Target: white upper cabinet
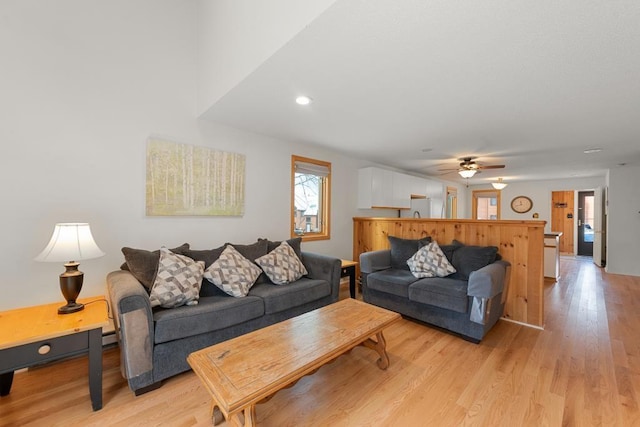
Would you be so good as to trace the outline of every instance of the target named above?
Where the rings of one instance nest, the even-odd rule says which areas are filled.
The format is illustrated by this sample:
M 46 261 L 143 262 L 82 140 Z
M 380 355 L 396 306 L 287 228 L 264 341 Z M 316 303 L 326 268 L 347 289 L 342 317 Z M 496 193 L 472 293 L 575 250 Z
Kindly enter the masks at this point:
M 422 178 L 374 167 L 367 167 L 359 170 L 358 193 L 358 208 L 364 209 L 375 208 L 410 209 L 411 205 L 411 197 L 427 197 L 427 180 Z
M 410 176 L 396 172 L 393 172 L 393 190 L 392 194 L 393 200 L 393 206 L 399 209 L 410 209 Z
M 376 207 L 382 208 L 386 207 L 389 208 L 394 207 L 393 190 L 393 172 L 375 167 L 367 167 L 359 170 L 358 181 L 358 208 L 366 209 Z

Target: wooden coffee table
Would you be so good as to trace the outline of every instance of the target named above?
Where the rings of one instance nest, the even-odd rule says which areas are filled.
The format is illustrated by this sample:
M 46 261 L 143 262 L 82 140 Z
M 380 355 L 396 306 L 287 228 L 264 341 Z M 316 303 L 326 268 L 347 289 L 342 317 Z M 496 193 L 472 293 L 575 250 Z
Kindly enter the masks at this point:
M 299 379 L 316 371 L 325 364 L 359 345 L 363 345 L 376 351 L 380 356 L 377 362 L 380 369 L 385 369 L 390 365 L 382 330 L 402 318 L 399 314 L 353 299 L 346 299 L 270 326 L 215 345 L 190 354 L 187 360 L 213 398 L 211 413 L 214 425 L 222 421 L 222 416 L 236 426 L 254 426 L 256 422 L 255 405 L 271 398 L 277 391 L 295 384 Z

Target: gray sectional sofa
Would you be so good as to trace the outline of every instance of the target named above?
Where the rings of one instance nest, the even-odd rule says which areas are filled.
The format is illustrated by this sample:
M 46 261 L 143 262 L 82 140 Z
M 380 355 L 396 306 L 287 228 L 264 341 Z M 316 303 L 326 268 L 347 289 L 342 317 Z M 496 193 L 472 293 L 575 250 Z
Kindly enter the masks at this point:
M 133 268 L 140 258 L 157 261 L 159 255 L 149 252 L 123 248 L 127 262 L 118 270 L 107 275 L 107 286 L 121 352 L 121 370 L 130 387 L 137 395 L 159 387 L 164 379 L 190 369 L 185 358 L 192 352 L 326 305 L 338 301 L 341 266 L 340 259 L 307 252 L 300 252 L 298 239 L 296 252 L 309 273 L 295 282 L 284 285 L 273 285 L 264 274 L 251 288 L 247 296 L 238 298 L 228 295 L 209 282 L 203 281 L 198 304 L 167 309 L 151 307 L 148 289 L 143 284 L 145 277 L 153 274 L 153 262 L 148 262 L 145 268 Z M 197 260 L 205 261 L 205 265 L 213 263 L 224 247 L 211 250 L 193 251 L 186 244 L 174 250 Z M 233 245 L 249 259 L 274 248 L 277 242 L 261 240 L 251 245 Z
M 417 278 L 412 273 L 406 263 L 407 259 L 422 246 L 427 244 L 431 239 L 414 240 L 400 239 L 390 237 L 391 249 L 368 252 L 360 254 L 363 296 L 364 301 L 448 330 L 470 341 L 478 343 L 503 314 L 506 292 L 509 276 L 509 263 L 498 259 L 497 247 L 466 246 L 456 240 L 450 245 L 444 245 L 440 247 L 457 272 L 446 277 Z

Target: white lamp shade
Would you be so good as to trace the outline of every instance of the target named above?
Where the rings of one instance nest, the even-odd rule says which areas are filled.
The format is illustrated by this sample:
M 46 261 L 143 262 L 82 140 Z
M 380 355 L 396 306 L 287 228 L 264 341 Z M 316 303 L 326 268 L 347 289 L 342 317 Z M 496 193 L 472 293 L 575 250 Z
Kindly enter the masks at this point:
M 500 190 L 504 189 L 508 184 L 503 182 L 502 178 L 498 178 L 498 181 L 496 182 L 492 182 L 492 185 L 494 189 Z
M 470 178 L 474 176 L 477 171 L 474 169 L 463 169 L 458 171 L 458 173 L 464 178 Z
M 106 254 L 97 246 L 94 240 L 88 223 L 57 223 L 55 227 L 53 234 L 48 244 L 45 248 L 35 259 L 36 261 L 49 262 L 64 262 L 84 260 L 101 257 Z

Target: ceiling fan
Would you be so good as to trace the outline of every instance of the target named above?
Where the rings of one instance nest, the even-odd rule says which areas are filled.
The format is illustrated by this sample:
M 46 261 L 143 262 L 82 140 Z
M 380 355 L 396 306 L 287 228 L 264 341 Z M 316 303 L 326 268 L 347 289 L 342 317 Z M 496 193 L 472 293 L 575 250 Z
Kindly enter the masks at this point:
M 462 162 L 459 162 L 459 167 L 455 168 L 439 169 L 439 171 L 443 172 L 448 173 L 452 171 L 456 171 L 464 178 L 470 178 L 483 169 L 497 169 L 504 168 L 506 165 L 485 165 L 479 164 L 474 161 L 477 157 L 468 156 L 457 159 Z

